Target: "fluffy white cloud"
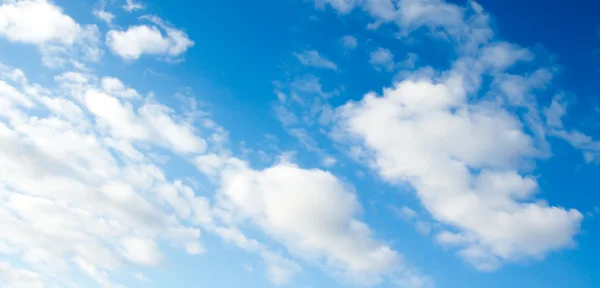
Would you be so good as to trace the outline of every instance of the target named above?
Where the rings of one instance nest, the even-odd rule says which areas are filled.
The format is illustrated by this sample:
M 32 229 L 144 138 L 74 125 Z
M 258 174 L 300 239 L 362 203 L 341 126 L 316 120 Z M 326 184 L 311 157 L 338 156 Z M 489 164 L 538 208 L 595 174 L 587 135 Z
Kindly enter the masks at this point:
M 68 90 L 76 96 L 95 118 L 98 128 L 109 133 L 117 143 L 121 141 L 137 141 L 156 144 L 180 153 L 202 153 L 206 148 L 206 141 L 196 135 L 193 127 L 186 123 L 175 119 L 171 109 L 156 103 L 146 100 L 143 105 L 136 108 L 127 101 L 123 102 L 118 98 L 125 99 L 138 95 L 136 91 L 130 88 L 126 88 L 120 80 L 110 77 L 103 78 L 101 82 L 102 90 L 97 88 L 93 82 L 99 82 L 95 78 L 88 75 L 70 73 L 66 73 L 55 77 L 61 82 L 63 89 Z
M 77 38 L 81 28 L 72 18 L 64 14 L 60 8 L 44 0 L 23 0 L 19 1 L 9 1 L 0 5 L 0 35 L 2 35 L 11 41 L 22 42 L 34 44 L 43 44 L 47 42 L 54 41 L 60 42 L 64 44 L 72 44 Z
M 303 65 L 310 66 L 327 69 L 337 70 L 337 65 L 328 59 L 322 56 L 318 51 L 314 50 L 304 50 L 306 51 L 292 53 Z
M 358 6 L 375 18 L 376 24 L 395 21 L 403 37 L 420 27 L 428 27 L 432 35 L 447 38 L 456 46 L 459 57 L 450 71 L 437 71 L 429 67 L 413 72 L 401 73 L 393 87 L 384 90 L 381 96 L 369 92 L 361 101 L 348 103 L 337 109 L 337 126 L 333 134 L 336 139 L 352 145 L 353 155 L 379 172 L 381 177 L 392 183 L 407 183 L 414 187 L 424 207 L 441 226 L 437 229 L 437 239 L 442 243 L 461 247 L 459 254 L 480 269 L 487 270 L 494 269 L 504 262 L 543 258 L 549 252 L 571 246 L 583 216 L 576 210 L 551 206 L 533 196 L 539 191 L 534 177 L 528 174 L 531 163 L 536 157 L 545 157 L 550 153 L 545 137 L 547 131 L 542 122 L 537 103 L 531 92 L 545 86 L 552 76 L 548 69 L 539 69 L 529 75 L 514 75 L 501 72 L 520 61 L 531 61 L 534 56 L 530 51 L 509 43 L 492 41 L 494 34 L 488 23 L 489 17 L 478 4 L 472 2 L 465 8 L 439 0 L 366 1 L 316 1 L 322 4 L 327 3 L 341 13 L 347 13 Z M 592 139 L 576 131 L 554 130 L 554 135 L 567 139 L 575 146 L 585 150 L 587 160 L 593 159 L 594 143 Z M 483 99 L 472 98 L 480 92 L 483 73 L 494 77 L 487 97 Z M 563 111 L 555 104 L 546 111 L 548 121 L 557 127 Z M 508 111 L 515 105 L 527 111 L 520 118 Z M 380 53 L 377 63 L 390 63 L 390 53 Z
M 367 94 L 361 101 L 349 103 L 338 109 L 340 133 L 364 146 L 367 151 L 361 156 L 385 179 L 393 183 L 409 182 L 415 189 L 418 197 L 434 219 L 448 226 L 436 236 L 441 243 L 462 246 L 460 254 L 477 267 L 484 270 L 494 269 L 503 262 L 543 257 L 548 252 L 568 247 L 573 244 L 573 237 L 578 233 L 582 215 L 577 211 L 550 206 L 533 198 L 538 189 L 535 179 L 522 173 L 525 162 L 539 154 L 532 137 L 524 132 L 522 122 L 495 102 L 482 100 L 475 102 L 466 99 L 475 87 L 468 75 L 457 63 L 455 69 L 438 78 L 407 79 L 384 91 L 382 96 Z
M 78 63 L 79 58 L 86 61 L 98 61 L 102 55 L 102 51 L 99 47 L 99 35 L 98 28 L 94 25 L 89 25 L 82 27 L 57 6 L 45 0 L 21 0 L 17 1 L 4 1 L 0 6 L 0 36 L 6 37 L 9 41 L 20 42 L 38 45 L 42 54 L 42 60 L 45 66 L 56 68 L 64 66 L 68 63 Z
M 151 26 L 145 25 L 131 26 L 126 31 L 110 30 L 106 35 L 106 43 L 114 54 L 126 60 L 135 60 L 144 54 L 157 55 L 164 56 L 168 58 L 175 58 L 180 56 L 193 46 L 194 42 L 190 40 L 185 32 L 174 27 L 166 23 L 159 18 L 154 16 L 146 16 L 141 18 L 156 24 Z
M 249 222 L 260 227 L 263 232 L 280 242 L 295 256 L 311 261 L 323 263 L 337 274 L 350 281 L 363 284 L 374 284 L 382 282 L 384 276 L 393 276 L 406 273 L 407 269 L 401 260 L 401 256 L 387 245 L 374 239 L 373 233 L 367 225 L 356 218 L 362 209 L 350 187 L 328 172 L 316 169 L 310 170 L 302 169 L 293 164 L 282 162 L 264 170 L 254 170 L 241 160 L 232 158 L 222 163 L 218 206 L 230 216 L 226 217 L 237 223 Z M 255 245 L 245 240 L 243 246 L 251 247 Z
M 118 78 L 110 77 L 103 77 L 102 80 L 102 88 L 107 94 L 115 96 L 129 98 L 134 97 L 138 97 L 139 95 L 137 91 L 131 88 L 125 86 Z
M 395 64 L 393 55 L 389 49 L 379 47 L 375 50 L 370 53 L 370 57 L 369 62 L 378 70 L 382 69 L 388 71 L 393 71 Z

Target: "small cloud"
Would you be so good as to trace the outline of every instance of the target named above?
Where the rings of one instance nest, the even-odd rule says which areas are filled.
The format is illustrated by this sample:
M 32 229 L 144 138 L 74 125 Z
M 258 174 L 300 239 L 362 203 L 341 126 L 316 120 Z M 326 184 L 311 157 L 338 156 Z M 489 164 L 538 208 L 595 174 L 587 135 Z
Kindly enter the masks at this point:
M 151 26 L 147 25 L 131 26 L 126 31 L 110 30 L 106 35 L 106 44 L 114 54 L 126 60 L 138 60 L 143 54 L 160 55 L 165 56 L 167 60 L 178 62 L 177 58 L 187 51 L 191 47 L 195 45 L 194 41 L 190 40 L 185 32 L 174 27 L 166 23 L 158 17 L 154 16 L 144 16 L 139 19 L 144 19 L 156 24 Z
M 352 50 L 353 50 L 358 46 L 358 42 L 356 37 L 349 35 L 347 35 L 342 37 L 341 36 L 340 40 L 343 46 L 347 51 Z
M 390 208 L 396 215 L 405 220 L 411 220 L 417 217 L 418 215 L 416 211 L 406 206 L 402 206 L 401 208 L 398 208 L 394 206 L 390 206 Z
M 373 65 L 375 69 L 379 71 L 381 70 L 392 71 L 395 65 L 394 62 L 394 57 L 389 49 L 379 47 L 375 50 L 370 53 L 370 58 L 369 62 Z
M 563 126 L 562 118 L 566 113 L 566 109 L 567 105 L 559 94 L 558 96 L 554 97 L 549 107 L 544 108 L 544 114 L 546 118 L 546 122 L 549 127 L 556 128 L 562 128 Z
M 115 17 L 114 14 L 111 13 L 104 10 L 94 10 L 93 13 L 94 16 L 99 19 L 105 22 L 106 24 L 111 25 L 112 25 L 112 22 Z
M 141 2 L 137 2 L 134 0 L 126 0 L 126 3 L 122 6 L 124 10 L 131 13 L 132 12 L 136 10 L 141 10 L 145 8 L 145 4 L 144 6 Z
M 338 70 L 337 65 L 328 59 L 320 55 L 319 51 L 313 50 L 306 50 L 299 53 L 294 51 L 293 56 L 297 58 L 303 65 L 308 66 L 333 70 Z

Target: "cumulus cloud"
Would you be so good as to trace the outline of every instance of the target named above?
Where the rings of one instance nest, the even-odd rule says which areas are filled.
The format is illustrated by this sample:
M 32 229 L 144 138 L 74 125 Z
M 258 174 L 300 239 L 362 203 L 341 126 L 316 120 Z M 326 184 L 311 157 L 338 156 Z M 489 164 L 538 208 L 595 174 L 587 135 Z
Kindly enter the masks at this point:
M 533 91 L 544 89 L 552 77 L 552 69 L 541 68 L 529 74 L 511 74 L 504 71 L 520 61 L 531 61 L 534 56 L 530 51 L 513 44 L 493 40 L 494 33 L 489 24 L 489 17 L 478 4 L 472 2 L 464 7 L 438 0 L 356 1 L 316 1 L 317 5 L 329 5 L 343 15 L 358 7 L 368 13 L 377 24 L 391 22 L 398 26 L 400 36 L 405 36 L 422 27 L 428 27 L 431 36 L 447 39 L 456 49 L 457 58 L 449 70 L 436 71 L 432 66 L 412 71 L 402 71 L 392 87 L 383 89 L 382 94 L 368 93 L 361 101 L 347 103 L 336 109 L 332 137 L 338 141 L 347 144 L 351 155 L 372 168 L 385 180 L 398 185 L 411 184 L 423 206 L 437 223 L 417 228 L 432 233 L 441 244 L 459 247 L 460 256 L 481 270 L 493 270 L 504 263 L 543 258 L 547 253 L 573 246 L 583 216 L 579 211 L 550 205 L 536 197 L 539 189 L 531 170 L 535 159 L 549 157 L 549 145 L 545 138 L 549 132 L 544 125 Z M 562 135 L 577 147 L 586 147 L 586 158 L 591 160 L 594 141 L 580 133 L 562 131 Z M 393 55 L 381 52 L 371 55 L 371 62 L 381 68 L 392 67 Z M 550 122 L 557 127 L 562 110 L 554 104 L 546 112 Z M 483 74 L 493 78 L 486 97 L 476 97 L 484 87 Z M 516 106 L 525 112 L 516 115 L 512 111 Z
M 52 41 L 56 41 L 65 44 L 73 44 L 79 34 L 81 27 L 70 17 L 64 14 L 60 8 L 44 0 L 22 0 L 5 2 L 0 5 L 0 35 L 5 36 L 9 41 L 21 42 L 40 45 Z
M 248 222 L 258 226 L 265 233 L 281 243 L 295 256 L 310 261 L 324 264 L 337 274 L 350 281 L 367 285 L 380 283 L 385 276 L 400 275 L 408 271 L 399 254 L 387 245 L 376 240 L 369 226 L 356 218 L 362 209 L 350 187 L 328 172 L 316 169 L 307 170 L 287 162 L 283 162 L 263 170 L 255 170 L 239 159 L 232 158 L 220 163 L 221 174 L 217 205 L 230 216 L 226 217 L 238 224 Z M 251 247 L 256 245 L 245 241 L 241 245 Z M 425 279 L 428 277 L 413 273 Z
M 314 50 L 306 50 L 301 52 L 294 52 L 293 55 L 304 65 L 333 70 L 337 70 L 337 65 L 328 59 L 322 56 L 318 51 Z
M 161 56 L 171 59 L 179 57 L 195 44 L 189 39 L 187 34 L 183 31 L 174 27 L 155 16 L 145 16 L 140 19 L 148 20 L 156 25 L 144 25 L 130 26 L 126 31 L 110 30 L 106 35 L 106 44 L 114 54 L 126 60 L 134 60 L 138 59 L 145 54 Z
M 532 137 L 525 132 L 523 123 L 493 101 L 467 101 L 468 95 L 476 91 L 471 78 L 477 69 L 463 69 L 460 59 L 452 70 L 437 78 L 422 77 L 404 80 L 385 90 L 382 95 L 368 94 L 360 101 L 348 103 L 337 110 L 341 131 L 367 149 L 364 159 L 385 179 L 393 183 L 410 183 L 415 189 L 418 197 L 434 219 L 449 226 L 436 236 L 441 243 L 462 247 L 459 253 L 467 260 L 482 270 L 494 269 L 503 262 L 543 257 L 548 252 L 573 245 L 573 237 L 578 233 L 582 215 L 576 210 L 555 207 L 536 200 L 534 196 L 538 189 L 535 179 L 522 172 L 526 161 L 540 155 Z
M 375 69 L 380 70 L 393 71 L 395 64 L 393 55 L 389 49 L 379 47 L 375 50 L 370 53 L 370 57 L 369 62 L 373 65 Z
M 90 61 L 94 62 L 99 60 L 102 55 L 102 51 L 99 47 L 99 35 L 98 28 L 94 25 L 81 26 L 69 16 L 63 13 L 61 8 L 45 0 L 20 0 L 18 1 L 4 1 L 0 6 L 0 35 L 13 42 L 19 42 L 37 45 L 42 53 L 42 60 L 45 65 L 53 68 L 62 67 L 69 63 L 75 63 L 80 60 Z

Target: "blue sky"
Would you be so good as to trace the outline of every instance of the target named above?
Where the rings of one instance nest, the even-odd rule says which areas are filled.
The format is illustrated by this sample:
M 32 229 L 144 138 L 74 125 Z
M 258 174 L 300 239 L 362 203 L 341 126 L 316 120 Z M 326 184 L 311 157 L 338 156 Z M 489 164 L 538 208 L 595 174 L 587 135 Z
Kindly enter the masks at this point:
M 600 204 L 597 185 L 600 161 L 599 98 L 600 33 L 597 12 L 600 6 L 592 1 L 539 1 L 345 0 L 209 1 L 114 0 L 100 1 L 0 0 L 0 228 L 0 287 L 400 287 L 404 288 L 537 287 L 598 287 Z

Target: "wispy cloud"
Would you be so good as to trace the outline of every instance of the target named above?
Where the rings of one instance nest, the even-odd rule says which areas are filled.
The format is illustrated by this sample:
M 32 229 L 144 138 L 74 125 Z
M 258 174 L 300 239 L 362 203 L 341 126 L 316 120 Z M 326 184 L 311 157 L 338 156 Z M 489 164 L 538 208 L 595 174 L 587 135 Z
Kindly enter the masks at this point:
M 293 55 L 304 65 L 333 70 L 337 70 L 338 69 L 337 65 L 328 59 L 322 56 L 318 51 L 314 50 L 307 50 L 300 52 L 294 52 Z

